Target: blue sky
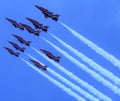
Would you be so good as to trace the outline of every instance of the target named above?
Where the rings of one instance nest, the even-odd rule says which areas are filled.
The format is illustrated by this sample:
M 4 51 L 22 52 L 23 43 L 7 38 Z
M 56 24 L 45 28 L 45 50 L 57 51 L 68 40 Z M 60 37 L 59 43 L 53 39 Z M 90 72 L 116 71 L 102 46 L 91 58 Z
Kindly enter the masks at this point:
M 78 32 L 82 35 L 110 53 L 119 59 L 120 59 L 120 48 L 119 44 L 120 42 L 119 38 L 120 28 L 120 0 L 83 0 L 85 1 L 79 0 L 39 0 L 40 1 L 28 0 L 20 1 L 14 0 L 2 0 L 0 3 L 0 24 L 1 28 L 0 33 L 1 33 L 0 48 L 0 57 L 1 55 L 0 64 L 0 72 L 1 70 L 0 77 L 1 82 L 0 85 L 0 101 L 75 101 L 77 100 L 70 96 L 45 78 L 40 75 L 19 59 L 9 54 L 2 46 L 7 46 L 15 50 L 7 41 L 14 41 L 22 47 L 27 47 L 25 52 L 29 53 L 40 61 L 45 62 L 43 63 L 55 70 L 58 73 L 62 75 L 83 89 L 87 90 L 77 83 L 68 77 L 47 61 L 30 48 L 19 43 L 11 34 L 14 33 L 19 35 L 23 37 L 27 40 L 31 40 L 32 44 L 31 45 L 38 49 L 41 48 L 51 51 L 54 55 L 59 55 L 62 57 L 60 63 L 64 67 L 85 81 L 92 85 L 97 89 L 106 95 L 110 97 L 115 101 L 119 101 L 120 97 L 112 92 L 112 91 L 91 77 L 90 75 L 79 68 L 67 59 L 61 54 L 49 45 L 39 37 L 33 36 L 35 35 L 31 35 L 26 31 L 22 31 L 13 27 L 9 22 L 5 20 L 5 17 L 11 18 L 19 22 L 23 22 L 32 26 L 34 26 L 24 18 L 29 17 L 33 18 L 46 25 L 50 26 L 49 31 L 58 37 L 66 42 L 73 47 L 92 59 L 99 64 L 105 68 L 112 72 L 117 76 L 120 77 L 120 70 L 102 57 L 89 48 L 83 43 L 72 35 L 69 31 L 57 22 L 53 21 L 50 19 L 45 19 L 41 12 L 33 6 L 36 4 L 46 8 L 53 12 L 60 15 L 59 20 L 66 24 Z M 89 67 L 91 69 L 89 65 L 85 63 L 79 58 L 62 46 L 54 39 L 47 33 L 41 32 L 41 36 L 47 39 L 64 50 L 72 56 Z M 22 52 L 20 56 L 27 60 L 30 58 Z M 58 79 L 46 71 L 46 73 L 53 77 L 59 81 Z M 81 93 L 80 96 L 85 97 Z

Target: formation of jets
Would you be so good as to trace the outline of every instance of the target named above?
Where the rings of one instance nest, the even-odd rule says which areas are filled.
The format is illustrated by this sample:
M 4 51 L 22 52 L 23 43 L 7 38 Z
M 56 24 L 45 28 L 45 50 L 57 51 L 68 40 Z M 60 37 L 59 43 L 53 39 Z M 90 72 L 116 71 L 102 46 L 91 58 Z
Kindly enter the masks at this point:
M 24 27 L 29 33 L 33 33 L 34 35 L 39 36 L 40 30 L 35 30 L 28 25 L 23 23 L 20 23 L 20 25 Z
M 26 19 L 32 23 L 34 25 L 35 29 L 28 25 L 24 23 L 19 23 L 16 21 L 10 18 L 4 18 L 11 23 L 14 27 L 24 31 L 25 30 L 27 30 L 30 34 L 34 34 L 35 36 L 39 36 L 40 32 L 42 31 L 47 32 L 49 27 L 50 26 L 46 26 L 40 23 L 36 20 L 29 17 L 26 17 Z M 17 52 L 16 52 L 11 49 L 7 47 L 4 47 L 10 54 L 15 56 L 18 57 L 19 57 L 19 55 L 21 51 L 22 52 L 26 51 L 25 50 L 25 48 L 24 47 L 20 47 L 19 45 L 14 42 L 10 41 L 7 41 L 18 51 L 19 49 L 20 52 Z M 43 13 L 45 18 L 51 18 L 53 20 L 57 21 L 59 16 L 58 14 L 53 14 L 53 12 L 51 12 L 44 8 L 36 5 L 34 6 L 43 12 L 41 13 Z M 56 56 L 54 55 L 50 52 L 46 50 L 42 49 L 40 49 L 46 56 L 54 61 L 59 62 L 61 57 L 60 56 Z M 26 46 L 30 46 L 31 42 L 32 41 L 27 41 L 20 36 L 15 34 L 12 34 L 12 36 L 16 38 L 20 43 L 26 45 Z M 33 59 L 28 59 L 33 63 L 34 63 L 35 66 L 41 69 L 46 71 L 47 70 L 47 66 L 44 66 L 42 65 L 37 61 Z
M 49 27 L 50 26 L 43 26 L 43 24 L 41 24 L 37 21 L 31 18 L 26 17 L 26 19 L 30 21 L 35 27 L 36 29 L 40 29 L 45 32 L 47 32 Z

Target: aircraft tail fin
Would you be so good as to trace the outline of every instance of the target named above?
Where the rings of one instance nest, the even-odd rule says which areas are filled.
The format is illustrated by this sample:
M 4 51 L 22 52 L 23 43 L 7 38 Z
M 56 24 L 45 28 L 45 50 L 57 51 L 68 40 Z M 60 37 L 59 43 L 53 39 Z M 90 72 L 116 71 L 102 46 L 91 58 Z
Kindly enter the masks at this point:
M 59 16 L 58 14 L 54 15 L 52 17 L 53 20 L 57 21 Z
M 30 46 L 31 41 L 27 41 L 26 40 L 25 45 Z
M 61 16 L 58 14 L 53 15 L 56 17 L 57 17 Z
M 14 56 L 19 57 L 19 54 L 21 53 L 18 52 L 14 54 L 16 55 Z
M 47 67 L 48 66 L 42 66 L 42 69 L 46 71 Z
M 57 56 L 55 59 L 56 62 L 59 62 L 61 58 L 60 56 Z
M 25 50 L 25 48 L 21 48 L 20 51 L 24 52 Z
M 42 30 L 46 32 L 48 31 L 49 26 L 43 26 L 43 29 Z
M 44 26 L 45 29 L 48 29 L 50 27 L 48 26 Z
M 35 35 L 39 36 L 40 30 L 36 30 L 35 32 L 34 30 Z

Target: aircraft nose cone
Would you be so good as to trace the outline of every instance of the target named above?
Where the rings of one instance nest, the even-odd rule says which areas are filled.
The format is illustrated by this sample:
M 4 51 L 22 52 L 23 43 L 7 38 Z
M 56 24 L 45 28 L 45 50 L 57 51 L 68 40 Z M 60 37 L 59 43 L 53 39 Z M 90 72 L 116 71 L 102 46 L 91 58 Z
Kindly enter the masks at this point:
M 34 63 L 34 60 L 32 59 L 30 59 L 28 60 Z
M 14 45 L 14 43 L 10 41 L 7 41 L 11 44 Z
M 38 9 L 42 9 L 42 7 L 36 5 L 34 6 L 38 8 Z
M 11 43 L 13 42 L 9 41 L 7 42 Z
M 7 20 L 9 20 L 9 18 L 4 18 Z
M 6 49 L 8 48 L 4 47 L 2 47 Z
M 16 37 L 15 33 L 14 35 L 13 33 L 12 35 Z
M 26 17 L 26 19 L 30 20 L 30 18 Z
M 32 61 L 32 59 L 29 59 L 29 61 Z
M 36 5 L 34 6 L 38 8 L 38 6 Z
M 39 50 L 43 51 L 45 50 L 41 49 Z

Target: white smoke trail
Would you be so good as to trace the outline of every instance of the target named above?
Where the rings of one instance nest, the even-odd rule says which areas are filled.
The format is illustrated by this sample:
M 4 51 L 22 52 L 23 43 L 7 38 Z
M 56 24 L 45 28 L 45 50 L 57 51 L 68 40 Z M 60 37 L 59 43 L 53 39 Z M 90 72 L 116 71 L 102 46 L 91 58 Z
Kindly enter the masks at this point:
M 93 87 L 94 86 L 89 85 L 89 84 L 78 77 L 71 72 L 66 69 L 59 64 L 51 60 L 43 54 L 33 47 L 31 45 L 31 48 L 44 58 L 49 62 L 55 66 L 57 68 L 67 75 L 72 79 L 79 83 L 81 85 L 89 90 L 92 94 L 97 96 L 99 98 L 105 101 L 112 101 L 112 99 L 108 97 Z
M 47 72 L 48 71 L 55 76 L 65 83 L 72 87 L 74 89 L 88 98 L 92 101 L 99 101 L 99 100 L 95 98 L 86 92 L 82 90 L 82 89 L 71 82 L 69 81 L 65 78 L 59 74 L 55 72 L 55 71 L 50 68 L 47 68 Z M 29 54 L 27 53 L 28 56 L 35 60 L 39 62 L 39 61 Z M 40 63 L 43 65 L 44 65 L 41 61 Z
M 51 33 L 47 32 L 53 37 L 60 43 L 65 47 L 68 49 L 69 49 L 69 51 L 73 52 L 76 56 L 80 57 L 84 62 L 86 62 L 91 66 L 98 71 L 103 75 L 107 77 L 115 83 L 115 84 L 120 85 L 120 79 L 117 77 L 111 72 L 105 69 L 101 66 L 95 62 L 91 59 L 87 57 L 83 54 L 81 53 L 77 50 L 72 47 L 57 37 Z
M 82 94 L 84 96 L 92 101 L 98 101 L 100 100 L 96 98 L 91 95 L 83 90 L 79 87 L 68 80 L 53 70 L 49 67 L 47 67 L 47 71 L 51 73 L 51 74 L 55 76 L 63 82 L 70 86 L 71 87 L 75 90 Z M 37 61 L 43 65 L 44 65 L 44 64 L 32 56 L 30 54 L 26 53 L 28 56 Z
M 120 89 L 118 87 L 106 80 L 101 76 L 88 68 L 88 67 L 81 63 L 77 60 L 61 49 L 49 41 L 44 38 L 41 38 L 44 40 L 58 51 L 62 54 L 68 59 L 76 65 L 82 69 L 86 72 L 90 74 L 93 78 L 100 82 L 107 87 L 112 90 L 112 91 L 120 96 Z
M 53 83 L 64 91 L 68 94 L 72 96 L 78 100 L 79 101 L 86 101 L 86 100 L 78 95 L 70 89 L 66 87 L 62 84 L 54 79 L 43 72 L 28 62 L 22 58 L 20 58 L 21 60 L 31 67 L 40 74 Z
M 99 54 L 112 63 L 112 64 L 120 69 L 120 60 L 119 60 L 115 57 L 106 51 L 99 47 L 91 41 L 87 39 L 74 30 L 69 27 L 63 23 L 59 21 L 59 23 L 69 30 L 73 35 L 79 39 L 89 47 L 95 51 L 95 52 Z

